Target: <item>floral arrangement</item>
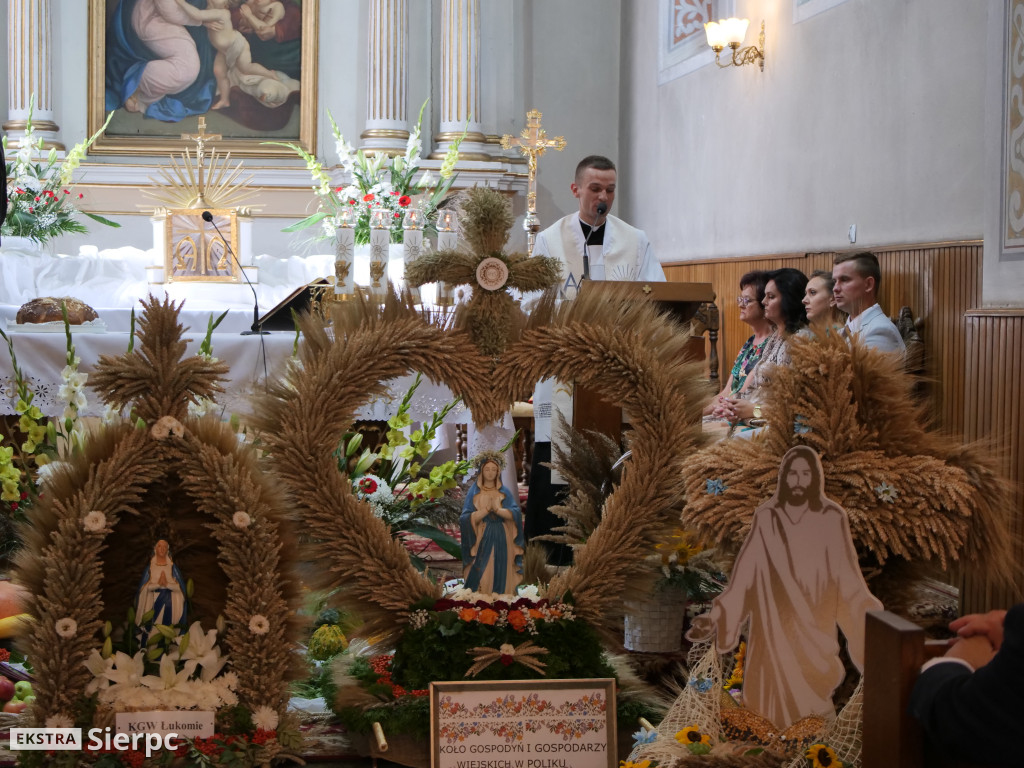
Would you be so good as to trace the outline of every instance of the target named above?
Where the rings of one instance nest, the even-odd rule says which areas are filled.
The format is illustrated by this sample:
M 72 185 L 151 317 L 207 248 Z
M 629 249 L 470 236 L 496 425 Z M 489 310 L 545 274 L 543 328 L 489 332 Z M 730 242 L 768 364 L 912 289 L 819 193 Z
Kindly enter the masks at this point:
M 596 632 L 584 621 L 577 619 L 569 601 L 542 598 L 534 587 L 527 587 L 518 595 L 484 595 L 461 589 L 435 600 L 422 601 L 413 607 L 409 625 L 396 646 L 392 672 L 394 680 L 408 689 L 426 688 L 431 680 L 461 680 L 472 672 L 472 677 L 483 680 L 594 677 L 612 676 Z M 489 661 L 494 662 L 481 666 L 479 661 Z
M 441 598 L 413 606 L 410 623 L 392 654 L 360 655 L 358 647 L 343 655 L 341 674 L 335 678 L 340 689 L 357 686 L 379 702 L 370 706 L 343 705 L 336 710 L 341 722 L 352 733 L 369 733 L 373 722 L 380 722 L 386 732 L 425 736 L 429 733 L 428 687 L 431 680 L 507 680 L 612 677 L 616 675 L 606 659 L 596 632 L 584 621 L 575 616 L 571 603 L 542 597 L 535 586 L 525 586 L 518 595 L 486 595 L 459 588 Z M 626 698 L 619 701 L 620 716 L 625 720 L 653 716 L 653 709 Z M 351 696 L 339 697 L 339 701 L 352 701 Z
M 11 338 L 0 328 L 0 335 L 6 343 L 12 363 L 16 394 L 15 411 L 18 416 L 18 429 L 23 437 L 20 445 L 0 446 L 0 499 L 10 512 L 10 517 L 16 520 L 23 520 L 28 509 L 39 494 L 39 483 L 60 456 L 82 451 L 86 433 L 79 414 L 87 404 L 84 391 L 87 375 L 78 371 L 80 360 L 76 353 L 67 317 L 66 308 L 62 307 L 64 318 L 66 342 L 65 366 L 61 373 L 61 385 L 57 394 L 65 406 L 61 418 L 49 420 L 33 402 L 35 397 L 18 363 Z M 6 554 L 3 549 L 13 549 L 18 539 L 13 535 L 3 537 L 0 555 Z
M 444 528 L 457 523 L 461 504 L 456 495 L 460 481 L 471 468 L 470 462 L 450 460 L 424 471 L 424 466 L 433 456 L 432 442 L 448 414 L 461 401 L 457 400 L 448 403 L 419 428 L 408 433 L 413 421 L 410 412 L 412 398 L 423 378 L 418 374 L 394 415 L 388 421 L 387 442 L 374 451 L 361 449 L 363 437 L 361 433 L 346 433 L 336 453 L 341 471 L 348 473 L 354 494 L 369 503 L 374 512 L 388 527 L 394 536 L 406 537 L 410 534 L 428 539 L 456 558 L 462 557 L 459 544 Z M 422 569 L 423 561 L 418 551 L 411 551 L 414 563 Z
M 320 223 L 325 237 L 333 237 L 335 228 L 340 225 L 344 211 L 355 227 L 355 243 L 369 244 L 371 217 L 379 212 L 385 216 L 392 243 L 403 242 L 403 226 L 405 213 L 412 208 L 418 209 L 426 233 L 436 233 L 437 208 L 449 191 L 455 179 L 454 168 L 458 158 L 458 149 L 467 132 L 451 143 L 439 171 L 440 181 L 436 187 L 428 171 L 417 178 L 422 147 L 421 130 L 426 100 L 420 109 L 418 121 L 410 134 L 404 154 L 393 158 L 382 152 L 368 158 L 362 150 L 355 150 L 345 139 L 332 115 L 328 111 L 337 150 L 343 170 L 350 175 L 351 184 L 334 188 L 330 177 L 318 160 L 296 144 L 284 142 L 267 142 L 290 148 L 305 160 L 315 185 L 313 189 L 320 202 L 318 212 L 284 229 L 285 232 L 295 232 Z
M 656 584 L 656 589 L 680 589 L 686 592 L 688 599 L 694 602 L 706 602 L 722 590 L 727 578 L 721 566 L 715 559 L 716 553 L 714 549 L 707 549 L 691 532 L 677 528 L 669 537 L 655 546 L 656 552 L 650 559 L 651 564 L 660 572 L 661 577 Z
M 85 691 L 90 696 L 85 708 L 122 712 L 172 709 L 179 710 L 214 710 L 217 731 L 209 738 L 181 738 L 175 750 L 159 754 L 147 763 L 143 753 L 85 749 L 83 756 L 92 757 L 91 764 L 100 768 L 121 768 L 125 766 L 168 765 L 176 758 L 188 758 L 192 765 L 205 766 L 226 765 L 241 766 L 260 765 L 286 750 L 295 750 L 299 745 L 299 734 L 294 724 L 283 723 L 276 709 L 264 705 L 249 709 L 240 704 L 236 691 L 240 680 L 234 672 L 225 670 L 229 657 L 221 653 L 217 638 L 224 628 L 224 620 L 219 618 L 215 629 L 205 630 L 197 620 L 184 633 L 171 626 L 155 625 L 151 636 L 135 653 L 130 652 L 138 643 L 134 617 L 129 609 L 128 621 L 117 644 L 130 650 L 126 652 L 115 647 L 110 623 L 105 624 L 103 649 L 93 649 L 83 664 L 93 676 Z M 46 718 L 46 727 L 75 727 L 75 713 L 59 713 Z M 73 636 L 78 630 L 73 619 L 61 619 L 57 631 L 60 636 Z
M 106 128 L 114 112 L 111 112 L 103 126 L 92 136 L 78 144 L 59 163 L 55 148 L 45 154 L 45 162 L 39 163 L 36 158 L 43 155 L 43 137 L 35 135 L 32 119 L 35 103 L 34 94 L 30 101 L 24 136 L 19 142 L 17 151 L 11 155 L 6 134 L 2 139 L 4 154 L 9 159 L 6 165 L 8 185 L 8 206 L 7 217 L 0 229 L 2 236 L 20 236 L 41 243 L 67 233 L 86 233 L 88 228 L 75 218 L 79 212 L 100 223 L 114 227 L 121 226 L 101 216 L 76 209 L 73 199 L 83 199 L 81 192 L 74 197 L 67 187 L 71 184 L 73 172 L 78 168 L 89 147 Z
M 109 621 L 106 628 L 103 650 L 94 649 L 84 663 L 94 678 L 85 691 L 97 694 L 97 703 L 119 712 L 167 708 L 214 710 L 237 705 L 238 701 L 235 691 L 238 681 L 236 673 L 223 671 L 229 657 L 221 653 L 217 642 L 218 628 L 205 631 L 197 620 L 183 634 L 173 627 L 157 625 L 148 641 L 133 654 L 113 649 Z M 124 631 L 125 642 L 133 644 L 136 631 L 133 621 Z

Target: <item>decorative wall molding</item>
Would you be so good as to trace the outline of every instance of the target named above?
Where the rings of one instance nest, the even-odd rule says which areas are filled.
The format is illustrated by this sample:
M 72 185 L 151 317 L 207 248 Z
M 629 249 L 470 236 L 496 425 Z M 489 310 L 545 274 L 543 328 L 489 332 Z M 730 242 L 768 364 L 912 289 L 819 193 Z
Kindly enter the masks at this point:
M 1002 185 L 1000 221 L 1001 241 L 1000 260 L 1024 260 L 1024 0 L 1011 0 L 1006 6 L 1003 106 L 1002 164 L 1001 171 Z
M 670 81 L 714 62 L 714 53 L 707 43 L 703 26 L 705 22 L 735 15 L 735 0 L 659 0 L 658 45 L 658 84 L 662 85 Z

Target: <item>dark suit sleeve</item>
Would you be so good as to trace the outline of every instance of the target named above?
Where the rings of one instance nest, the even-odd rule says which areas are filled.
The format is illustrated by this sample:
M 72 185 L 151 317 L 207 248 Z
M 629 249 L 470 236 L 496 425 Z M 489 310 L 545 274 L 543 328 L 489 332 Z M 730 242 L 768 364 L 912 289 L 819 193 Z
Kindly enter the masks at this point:
M 991 662 L 973 673 L 961 664 L 945 663 L 933 666 L 919 676 L 911 696 L 910 711 L 923 725 L 928 745 L 944 756 L 983 765 L 1022 765 L 1020 749 L 1020 734 L 1024 718 L 1024 604 L 1019 604 L 1008 612 L 1005 620 L 1003 645 Z

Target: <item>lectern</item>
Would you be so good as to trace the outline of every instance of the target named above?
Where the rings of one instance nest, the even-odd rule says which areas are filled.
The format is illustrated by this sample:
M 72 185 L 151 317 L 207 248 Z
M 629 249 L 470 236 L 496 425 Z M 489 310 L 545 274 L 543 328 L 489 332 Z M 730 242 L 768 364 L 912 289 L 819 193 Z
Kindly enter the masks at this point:
M 259 322 L 262 329 L 268 331 L 294 331 L 295 325 L 293 314 L 300 314 L 314 310 L 324 292 L 332 290 L 331 284 L 327 278 L 319 278 L 310 283 L 299 287 L 261 317 Z
M 606 292 L 617 297 L 625 296 L 636 301 L 652 301 L 683 325 L 690 322 L 697 314 L 702 305 L 714 302 L 715 296 L 711 283 L 597 281 L 587 280 L 580 285 L 580 295 L 589 295 L 594 292 Z M 576 430 L 594 430 L 603 432 L 621 444 L 622 422 L 622 409 L 605 402 L 595 391 L 576 387 L 573 396 L 573 425 Z M 704 341 L 702 336 L 694 336 L 686 347 L 693 360 L 704 360 Z

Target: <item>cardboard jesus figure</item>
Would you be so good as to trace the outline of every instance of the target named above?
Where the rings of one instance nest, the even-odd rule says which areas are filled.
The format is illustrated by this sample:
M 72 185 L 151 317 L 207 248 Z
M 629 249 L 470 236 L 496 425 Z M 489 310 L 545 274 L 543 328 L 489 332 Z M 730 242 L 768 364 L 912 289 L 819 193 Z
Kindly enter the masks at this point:
M 869 591 L 860 570 L 845 511 L 824 496 L 822 464 L 816 452 L 805 445 L 791 448 L 782 459 L 776 494 L 754 512 L 751 531 L 740 550 L 727 589 L 714 600 L 710 612 L 695 619 L 687 638 L 696 643 L 714 638 L 720 654 L 735 648 L 748 618 L 749 624 L 743 691 L 744 706 L 770 720 L 781 730 L 805 716 L 833 713 L 832 693 L 845 677 L 839 654 L 837 627 L 846 637 L 850 659 L 859 671 L 863 669 L 865 612 L 883 608 Z

